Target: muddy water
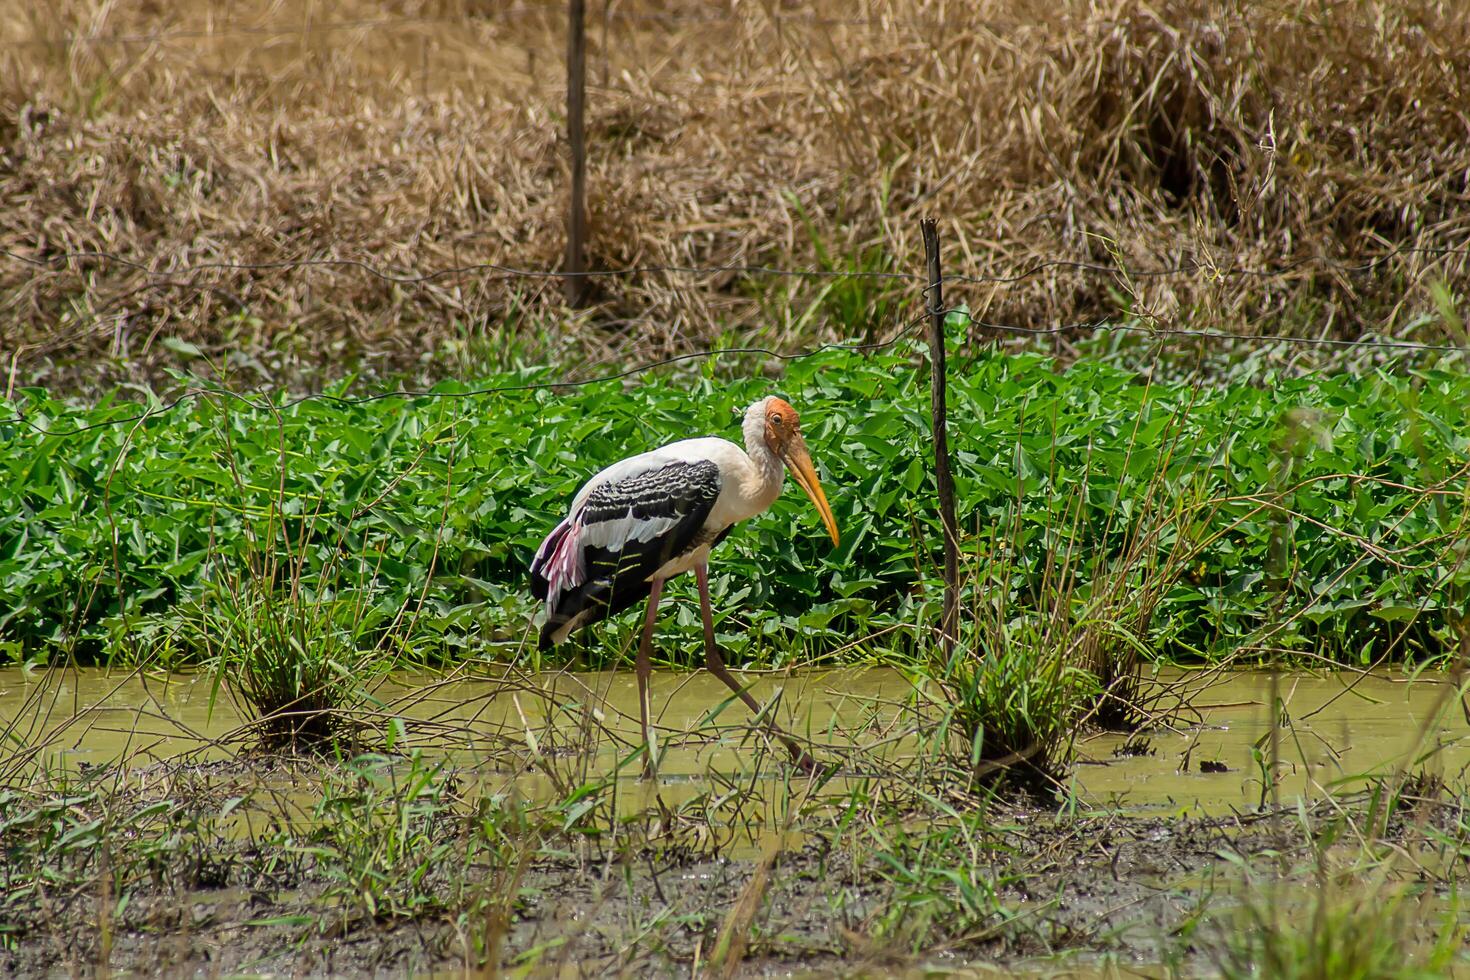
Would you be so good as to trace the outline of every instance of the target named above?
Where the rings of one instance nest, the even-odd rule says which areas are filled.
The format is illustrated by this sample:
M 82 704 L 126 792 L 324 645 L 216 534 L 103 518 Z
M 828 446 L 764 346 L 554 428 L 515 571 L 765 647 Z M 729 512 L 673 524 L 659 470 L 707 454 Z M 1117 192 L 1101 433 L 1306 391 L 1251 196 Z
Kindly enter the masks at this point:
M 632 801 L 648 788 L 639 782 L 636 684 L 628 671 L 528 676 L 404 677 L 374 690 L 386 713 L 401 720 L 401 744 L 451 754 L 455 762 L 506 775 L 525 793 L 540 797 L 617 772 Z M 1176 671 L 1160 674 L 1160 681 L 1189 688 L 1194 714 L 1131 740 L 1109 734 L 1080 740 L 1071 785 L 1081 802 L 1139 812 L 1217 812 L 1253 806 L 1270 797 L 1272 677 L 1262 672 L 1190 676 Z M 1470 764 L 1470 728 L 1447 680 L 1434 674 L 1412 681 L 1395 674 L 1282 675 L 1275 693 L 1280 712 L 1275 751 L 1276 797 L 1283 801 L 1355 786 L 1366 777 L 1404 767 L 1455 777 Z M 52 762 L 69 765 L 156 760 L 192 750 L 202 758 L 226 756 L 243 720 L 235 706 L 207 675 L 138 675 L 90 670 L 27 674 L 0 669 L 0 721 L 12 746 L 29 746 Z M 780 694 L 777 717 L 817 745 L 862 746 L 849 768 L 877 773 L 915 748 L 912 688 L 901 674 L 884 668 L 744 676 L 762 704 Z M 659 790 L 668 798 L 692 797 L 724 778 L 775 780 L 780 773 L 764 740 L 750 733 L 748 711 L 716 679 L 698 672 L 655 677 L 653 703 L 661 756 Z
M 1218 812 L 1255 806 L 1275 795 L 1281 802 L 1362 788 L 1368 779 L 1402 770 L 1459 778 L 1470 763 L 1470 729 L 1453 684 L 1445 675 L 1425 674 L 1412 681 L 1402 674 L 1345 672 L 1272 676 L 1263 672 L 1242 672 L 1194 680 L 1169 671 L 1160 680 L 1188 684 L 1195 709 L 1195 724 L 1162 727 L 1134 740 L 1114 735 L 1094 737 L 1081 742 L 1075 777 L 1078 789 L 1091 803 L 1152 812 Z M 1271 708 L 1274 696 L 1279 707 L 1273 760 Z M 1143 754 L 1123 754 L 1131 740 Z
M 212 699 L 213 677 L 204 675 L 125 673 L 100 670 L 30 670 L 0 668 L 0 730 L 5 736 L 6 749 L 27 750 L 52 765 L 101 765 L 124 759 L 137 762 L 165 758 L 204 747 L 238 727 L 241 720 L 223 689 Z M 215 754 L 226 754 L 222 747 Z

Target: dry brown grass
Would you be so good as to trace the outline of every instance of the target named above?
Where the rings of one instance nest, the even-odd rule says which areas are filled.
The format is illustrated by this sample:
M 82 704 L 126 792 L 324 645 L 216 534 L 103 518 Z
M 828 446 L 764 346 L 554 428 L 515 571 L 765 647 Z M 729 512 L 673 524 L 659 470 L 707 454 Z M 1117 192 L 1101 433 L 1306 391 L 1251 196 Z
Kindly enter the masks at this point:
M 1128 309 L 1156 323 L 1253 332 L 1445 338 L 1429 289 L 1439 279 L 1463 294 L 1470 257 L 1416 249 L 1465 248 L 1470 230 L 1470 6 L 1455 0 L 1095 0 L 1050 4 L 1031 0 L 686 4 L 594 0 L 590 15 L 590 197 L 593 267 L 762 263 L 806 267 L 819 260 L 805 222 L 839 265 L 866 249 L 905 271 L 919 271 L 917 216 L 942 215 L 948 271 L 997 276 L 1058 258 L 1140 269 L 1186 263 L 1196 271 L 1158 279 L 1050 266 L 1017 284 L 947 289 L 994 320 L 1039 327 Z M 343 266 L 166 273 L 188 265 L 343 258 L 408 272 L 487 262 L 549 270 L 560 263 L 567 168 L 561 135 L 563 11 L 559 4 L 508 6 L 488 0 L 236 0 L 221 4 L 65 0 L 0 23 L 0 245 L 46 266 L 0 257 L 1 321 L 21 380 L 44 379 L 53 364 L 110 354 L 144 373 L 166 355 L 158 341 L 171 334 L 214 351 L 284 349 L 321 363 L 363 352 L 405 366 L 451 339 L 490 335 L 511 311 L 557 312 L 558 283 L 471 274 L 401 285 Z M 821 283 L 652 273 L 599 281 L 596 310 L 541 338 L 540 356 L 685 350 L 732 328 L 751 339 L 810 340 L 852 330 L 822 317 L 795 322 Z M 1320 261 L 1405 249 L 1364 273 Z M 50 262 L 71 251 L 113 251 L 162 275 L 99 259 Z M 1272 277 L 1232 276 L 1229 271 L 1311 260 Z

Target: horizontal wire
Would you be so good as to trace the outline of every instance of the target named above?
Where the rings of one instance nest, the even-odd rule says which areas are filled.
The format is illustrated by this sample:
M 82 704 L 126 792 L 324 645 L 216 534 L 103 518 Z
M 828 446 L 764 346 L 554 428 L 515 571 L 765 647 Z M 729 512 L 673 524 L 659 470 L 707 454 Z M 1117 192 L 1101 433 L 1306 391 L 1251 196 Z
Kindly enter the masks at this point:
M 340 21 L 304 22 L 295 25 L 230 27 L 210 29 L 186 29 L 146 33 L 115 33 L 69 34 L 51 38 L 38 37 L 0 42 L 0 49 L 51 48 L 77 45 L 92 46 L 125 45 L 252 37 L 298 36 L 356 30 L 390 30 L 403 27 L 435 25 L 472 26 L 479 24 L 490 25 L 507 18 L 545 18 L 560 22 L 566 15 L 565 8 L 549 7 L 513 6 L 470 17 L 418 16 L 353 19 Z M 771 20 L 771 25 L 824 27 L 848 26 L 886 32 L 899 25 L 928 30 L 938 24 L 921 21 L 895 21 L 879 19 L 827 17 L 793 14 L 777 16 Z M 735 15 L 654 13 L 613 10 L 606 13 L 608 20 L 658 24 L 663 26 L 696 25 L 738 22 Z
M 303 395 L 276 405 L 255 402 L 242 393 L 212 386 L 196 386 L 158 407 L 128 416 L 105 420 L 64 430 L 41 427 L 20 414 L 0 421 L 0 425 L 24 425 L 46 437 L 67 437 L 110 426 L 139 422 L 168 413 L 186 402 L 205 395 L 220 395 L 241 401 L 257 411 L 285 411 L 310 401 L 328 401 L 343 405 L 359 404 L 394 398 L 468 398 L 496 394 L 588 386 L 627 378 L 667 365 L 722 355 L 759 354 L 787 361 L 799 360 L 832 350 L 855 351 L 872 351 L 894 346 L 930 316 L 927 312 L 916 317 L 885 341 L 861 344 L 826 343 L 804 351 L 785 352 L 759 347 L 720 348 L 674 355 L 621 371 L 592 378 L 491 386 L 462 391 L 436 391 L 424 389 L 400 389 L 362 396 L 343 396 L 321 393 Z
M 284 259 L 259 262 L 209 262 L 159 269 L 117 253 L 98 250 L 82 250 L 35 258 L 10 249 L 0 249 L 0 257 L 42 269 L 74 261 L 101 260 L 155 277 L 184 276 L 223 271 L 260 272 L 308 268 L 354 269 L 395 284 L 417 284 L 484 271 L 505 278 L 550 279 L 618 278 L 653 274 L 708 275 L 731 273 L 798 278 L 879 280 L 927 282 L 927 277 L 916 273 L 828 269 L 795 269 L 756 264 L 678 265 L 643 265 L 575 272 L 524 268 L 495 263 L 464 264 L 426 272 L 391 272 L 364 260 L 345 258 Z M 942 277 L 944 283 L 1002 284 L 1020 282 L 1053 268 L 1126 277 L 1162 277 L 1192 275 L 1203 271 L 1219 277 L 1267 277 L 1283 275 L 1314 264 L 1349 272 L 1368 272 L 1401 255 L 1470 255 L 1470 247 L 1405 246 L 1378 253 L 1339 258 L 1317 255 L 1289 259 L 1274 267 L 1231 267 L 1199 262 L 1140 269 L 1075 260 L 1042 260 L 1015 273 L 991 276 L 954 274 Z
M 297 259 L 239 263 L 209 262 L 167 269 L 156 269 L 113 252 L 85 250 L 37 258 L 8 249 L 0 249 L 0 256 L 36 267 L 47 267 L 71 261 L 93 259 L 108 261 L 155 277 L 189 275 L 210 271 L 276 271 L 300 268 L 347 268 L 359 270 L 379 279 L 399 284 L 413 284 L 477 272 L 490 272 L 505 278 L 551 279 L 626 277 L 659 273 L 710 275 L 730 272 L 801 278 L 858 278 L 924 281 L 924 277 L 915 273 L 850 271 L 817 269 L 789 269 L 771 266 L 739 264 L 704 266 L 670 265 L 648 265 L 576 272 L 520 268 L 494 263 L 465 264 L 428 272 L 392 273 L 363 260 L 334 258 Z
M 1120 323 L 1104 318 L 1051 327 L 1026 327 L 990 322 L 973 316 L 964 308 L 956 307 L 943 311 L 945 315 L 959 315 L 976 326 L 1010 333 L 1035 336 L 1057 335 L 1085 329 L 1108 330 L 1142 334 L 1161 339 L 1183 337 L 1268 344 L 1285 344 L 1347 348 L 1359 347 L 1411 351 L 1438 352 L 1468 352 L 1470 348 L 1460 345 L 1440 345 L 1376 339 L 1347 339 L 1269 334 L 1235 334 L 1227 332 L 1184 328 L 1160 328 L 1137 323 Z
M 1142 324 L 1116 323 L 1104 317 L 1047 327 L 1028 327 L 987 321 L 971 314 L 964 306 L 925 311 L 905 324 L 887 340 L 862 344 L 825 343 L 806 350 L 787 352 L 752 346 L 718 348 L 673 355 L 620 371 L 589 378 L 488 386 L 461 391 L 437 391 L 426 389 L 397 389 L 364 396 L 344 396 L 321 393 L 303 395 L 276 405 L 258 402 L 241 393 L 214 386 L 194 387 L 154 409 L 66 429 L 43 428 L 20 414 L 0 421 L 0 425 L 23 425 L 46 437 L 67 437 L 110 426 L 144 421 L 172 411 L 186 402 L 208 394 L 238 399 L 257 411 L 285 411 L 312 400 L 345 405 L 360 404 L 394 398 L 470 398 L 496 394 L 581 387 L 621 380 L 672 364 L 727 355 L 762 355 L 785 361 L 799 360 L 830 351 L 869 352 L 893 346 L 913 332 L 914 328 L 937 313 L 943 317 L 960 316 L 976 327 L 1025 336 L 1052 336 L 1086 330 L 1113 330 L 1144 335 L 1160 340 L 1182 337 L 1250 343 L 1385 349 L 1404 352 L 1464 352 L 1466 347 L 1371 339 L 1350 340 L 1279 335 L 1241 335 L 1218 331 L 1186 329 L 1163 329 Z
M 1352 273 L 1370 271 L 1400 255 L 1426 254 L 1435 256 L 1470 255 L 1470 247 L 1452 246 L 1401 246 L 1377 254 L 1338 258 L 1320 255 L 1304 256 L 1286 260 L 1274 267 L 1231 267 L 1198 261 L 1154 268 L 1133 269 L 1126 266 L 1110 265 L 1074 260 L 1044 260 L 1016 274 L 995 276 L 965 275 L 948 275 L 943 277 L 944 282 L 987 284 L 1018 282 L 1051 268 L 1066 268 L 1078 271 L 1113 274 L 1125 277 L 1165 277 L 1206 272 L 1218 277 L 1267 278 L 1292 272 L 1311 265 L 1318 265 Z
M 74 45 L 122 45 L 221 38 L 293 36 L 361 29 L 385 29 L 441 23 L 465 24 L 466 20 L 425 16 L 347 20 L 273 27 L 260 26 L 168 31 L 153 33 L 81 34 L 64 35 L 54 38 L 37 38 L 0 42 L 0 48 L 63 47 Z M 540 12 L 524 8 L 503 13 L 515 15 Z

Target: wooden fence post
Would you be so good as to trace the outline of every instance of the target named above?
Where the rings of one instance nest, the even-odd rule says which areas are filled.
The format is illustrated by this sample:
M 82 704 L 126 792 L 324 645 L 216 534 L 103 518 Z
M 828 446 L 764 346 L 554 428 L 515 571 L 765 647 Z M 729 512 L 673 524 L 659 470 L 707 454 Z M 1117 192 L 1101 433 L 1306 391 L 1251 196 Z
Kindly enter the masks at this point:
M 567 247 L 564 268 L 564 294 L 568 305 L 581 305 L 586 293 L 586 205 L 585 201 L 586 159 L 584 117 L 586 56 L 585 33 L 585 0 L 569 0 L 567 58 L 567 122 L 571 161 L 571 189 L 567 228 Z
M 941 634 L 944 653 L 949 656 L 957 637 L 959 593 L 958 586 L 958 548 L 954 485 L 947 442 L 945 309 L 943 299 L 939 246 L 936 219 L 926 218 L 920 222 L 925 249 L 928 275 L 927 308 L 929 315 L 929 349 L 931 364 L 931 409 L 935 475 L 940 515 L 944 538 L 944 590 Z

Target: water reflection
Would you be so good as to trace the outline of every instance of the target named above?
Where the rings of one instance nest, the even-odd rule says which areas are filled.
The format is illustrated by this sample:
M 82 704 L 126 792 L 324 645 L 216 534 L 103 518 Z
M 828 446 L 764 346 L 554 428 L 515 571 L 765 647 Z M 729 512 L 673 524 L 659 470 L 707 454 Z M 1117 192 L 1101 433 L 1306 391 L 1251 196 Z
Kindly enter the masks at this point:
M 631 672 L 503 674 L 399 677 L 373 691 L 379 722 L 392 717 L 399 749 L 419 747 L 448 756 L 450 763 L 513 779 L 518 792 L 533 797 L 557 796 L 575 785 L 617 773 L 627 805 L 645 805 L 652 791 L 668 803 L 718 791 L 729 778 L 780 780 L 784 756 L 751 731 L 749 714 L 721 683 L 702 672 L 655 676 L 654 701 L 660 741 L 660 783 L 651 787 L 638 782 L 636 686 Z M 123 673 L 94 669 L 29 672 L 0 669 L 0 715 L 11 750 L 70 767 L 163 759 L 188 750 L 205 759 L 229 756 L 243 735 L 241 712 L 210 675 Z M 1470 762 L 1469 726 L 1446 677 L 1343 673 L 1281 675 L 1277 794 L 1282 801 L 1351 787 L 1366 776 L 1420 767 L 1453 780 Z M 1140 738 L 1108 734 L 1083 737 L 1069 783 L 1082 803 L 1142 812 L 1223 812 L 1259 804 L 1270 759 L 1271 677 L 1263 672 L 1237 672 L 1192 680 L 1194 711 L 1187 724 L 1157 727 Z M 745 676 L 762 704 L 779 695 L 778 714 L 784 725 L 816 743 L 848 748 L 848 775 L 830 787 L 840 793 L 858 773 L 882 771 L 917 748 L 911 684 L 896 670 L 874 668 Z M 1192 675 L 1165 670 L 1158 679 L 1169 684 L 1191 684 Z

